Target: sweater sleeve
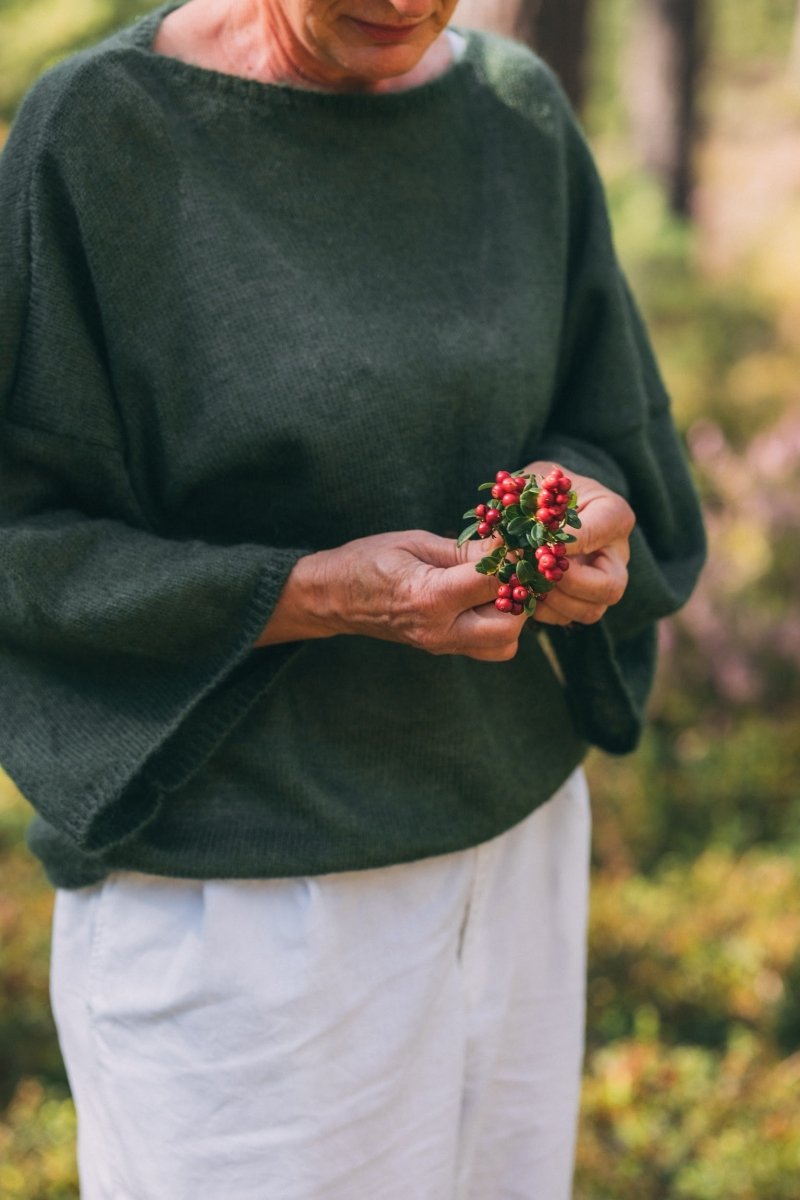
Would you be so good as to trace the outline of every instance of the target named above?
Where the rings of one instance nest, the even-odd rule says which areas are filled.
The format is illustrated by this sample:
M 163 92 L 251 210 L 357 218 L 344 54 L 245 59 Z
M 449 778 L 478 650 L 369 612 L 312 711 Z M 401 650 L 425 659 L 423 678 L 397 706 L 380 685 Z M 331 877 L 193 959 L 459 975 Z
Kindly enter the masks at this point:
M 632 750 L 640 737 L 655 666 L 657 620 L 679 608 L 689 596 L 705 559 L 705 538 L 698 499 L 645 326 L 615 256 L 602 185 L 583 136 L 568 119 L 566 161 L 569 198 L 568 280 L 557 379 L 549 421 L 534 454 L 596 479 L 629 500 L 638 520 L 632 536 L 628 587 L 621 601 L 596 625 L 548 631 L 565 677 L 568 698 L 579 733 L 589 742 L 616 754 Z
M 297 644 L 253 651 L 300 549 L 168 539 L 155 532 L 129 478 L 123 430 L 105 362 L 102 329 L 77 228 L 54 175 L 44 172 L 39 97 L 34 93 L 18 118 L 0 162 L 0 712 L 0 762 L 44 820 L 84 850 L 101 852 L 135 833 L 156 815 L 163 795 L 189 778 L 298 648 Z M 68 428 L 75 410 L 81 410 L 80 432 Z

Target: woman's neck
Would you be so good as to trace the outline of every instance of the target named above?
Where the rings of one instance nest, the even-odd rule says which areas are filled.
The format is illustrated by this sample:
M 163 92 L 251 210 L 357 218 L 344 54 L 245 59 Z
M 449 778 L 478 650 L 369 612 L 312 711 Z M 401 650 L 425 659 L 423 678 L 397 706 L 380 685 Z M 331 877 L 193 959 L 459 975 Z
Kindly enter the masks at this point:
M 201 67 L 258 81 L 326 91 L 355 91 L 396 92 L 419 86 L 444 73 L 453 61 L 453 48 L 444 32 L 433 42 L 413 69 L 404 74 L 375 81 L 362 81 L 318 59 L 295 36 L 279 7 L 254 0 L 189 0 L 164 18 L 155 37 L 153 47 L 156 52 Z

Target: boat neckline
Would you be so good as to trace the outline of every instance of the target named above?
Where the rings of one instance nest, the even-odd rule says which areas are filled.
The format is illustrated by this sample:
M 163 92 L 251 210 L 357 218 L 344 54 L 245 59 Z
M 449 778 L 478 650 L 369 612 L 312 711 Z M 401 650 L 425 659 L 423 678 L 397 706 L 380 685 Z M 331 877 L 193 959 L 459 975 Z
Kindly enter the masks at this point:
M 402 90 L 385 92 L 339 91 L 300 87 L 286 83 L 267 82 L 221 71 L 158 52 L 154 48 L 154 41 L 161 23 L 168 14 L 182 6 L 188 0 L 167 0 L 120 34 L 123 39 L 162 65 L 168 72 L 189 82 L 202 83 L 220 92 L 253 99 L 274 100 L 285 103 L 368 108 L 400 107 L 428 100 L 446 91 L 471 68 L 476 40 L 473 30 L 456 26 L 447 27 L 464 40 L 461 51 L 441 73 L 418 85 Z

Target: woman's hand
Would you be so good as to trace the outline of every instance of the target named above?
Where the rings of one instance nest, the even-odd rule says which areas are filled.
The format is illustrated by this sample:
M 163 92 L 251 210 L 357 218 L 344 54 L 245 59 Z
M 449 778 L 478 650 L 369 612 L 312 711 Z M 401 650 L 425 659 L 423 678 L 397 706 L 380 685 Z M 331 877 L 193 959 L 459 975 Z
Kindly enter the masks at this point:
M 457 654 L 488 661 L 504 661 L 514 657 L 525 620 L 495 610 L 496 580 L 477 573 L 474 564 L 486 553 L 486 542 L 469 542 L 458 549 L 454 541 L 422 531 L 404 531 L 371 536 L 301 558 L 291 572 L 271 618 L 256 645 L 263 646 L 283 642 L 343 634 L 354 634 L 406 644 L 433 654 Z
M 630 557 L 629 538 L 635 523 L 635 515 L 626 500 L 591 478 L 579 475 L 564 467 L 579 498 L 578 508 L 582 524 L 581 529 L 574 531 L 578 540 L 568 547 L 570 570 L 537 607 L 535 619 L 543 624 L 566 625 L 574 622 L 592 624 L 600 620 L 609 607 L 620 600 L 628 583 L 627 565 Z M 547 474 L 554 464 L 536 462 L 524 468 L 539 475 Z

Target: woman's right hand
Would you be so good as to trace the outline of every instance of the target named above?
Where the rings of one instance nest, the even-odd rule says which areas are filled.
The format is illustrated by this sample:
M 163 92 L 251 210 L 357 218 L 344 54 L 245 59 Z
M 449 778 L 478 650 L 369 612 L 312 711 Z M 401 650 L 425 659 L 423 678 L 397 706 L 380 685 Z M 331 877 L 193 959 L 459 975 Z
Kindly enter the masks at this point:
M 487 551 L 487 542 L 470 541 L 459 548 L 453 540 L 418 530 L 381 534 L 352 541 L 334 549 L 314 553 L 300 559 L 291 572 L 272 615 L 256 646 L 345 634 L 353 634 L 401 643 L 434 654 L 456 654 L 487 661 L 507 661 L 515 656 L 525 619 L 498 612 L 493 603 L 497 587 L 496 580 L 475 571 L 475 564 Z

